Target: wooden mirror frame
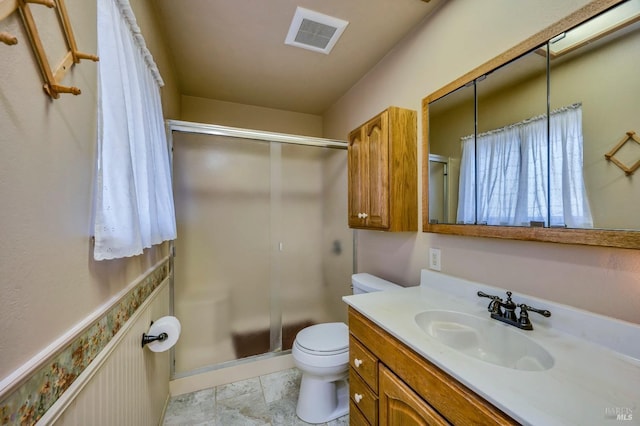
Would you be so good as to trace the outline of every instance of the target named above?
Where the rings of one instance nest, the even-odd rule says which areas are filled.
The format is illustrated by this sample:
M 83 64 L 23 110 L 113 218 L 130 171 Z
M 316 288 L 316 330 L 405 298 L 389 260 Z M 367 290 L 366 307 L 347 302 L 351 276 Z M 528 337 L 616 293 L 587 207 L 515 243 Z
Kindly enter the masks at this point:
M 550 26 L 507 51 L 480 66 L 426 97 L 422 101 L 423 142 L 422 159 L 422 208 L 423 232 L 467 236 L 574 244 L 640 249 L 640 231 L 589 229 L 479 225 L 445 224 L 429 224 L 429 145 L 428 141 L 429 129 L 429 103 L 442 97 L 511 61 L 560 34 L 584 22 L 598 14 L 624 1 L 625 0 L 595 0 L 558 22 Z

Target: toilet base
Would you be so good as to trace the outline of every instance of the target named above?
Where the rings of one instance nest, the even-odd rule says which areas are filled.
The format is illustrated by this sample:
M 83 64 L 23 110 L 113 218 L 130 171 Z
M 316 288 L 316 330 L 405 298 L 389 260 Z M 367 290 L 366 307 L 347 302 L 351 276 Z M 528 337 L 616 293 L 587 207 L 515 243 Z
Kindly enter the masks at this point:
M 300 387 L 300 391 L 296 411 L 297 416 L 302 420 L 308 423 L 324 423 L 342 416 L 348 414 L 349 404 L 348 384 L 346 378 L 346 373 L 344 379 L 328 382 L 307 374 L 303 374 Z

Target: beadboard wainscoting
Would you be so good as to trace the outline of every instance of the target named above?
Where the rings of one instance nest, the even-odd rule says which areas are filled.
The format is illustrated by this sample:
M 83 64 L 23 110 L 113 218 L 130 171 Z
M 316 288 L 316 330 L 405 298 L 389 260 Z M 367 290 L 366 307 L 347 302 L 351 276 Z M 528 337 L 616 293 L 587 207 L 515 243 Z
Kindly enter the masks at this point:
M 141 335 L 147 331 L 152 321 L 169 314 L 170 282 L 171 271 L 168 256 L 157 264 L 110 301 L 3 382 L 0 388 L 0 424 L 21 425 L 27 424 L 88 425 L 156 425 L 161 421 L 169 393 L 169 352 L 155 353 L 146 348 L 141 348 Z
M 134 318 L 131 325 L 114 345 L 110 353 L 106 354 L 103 364 L 96 368 L 93 377 L 87 379 L 86 384 L 64 410 L 55 424 L 66 425 L 127 425 L 138 426 L 159 424 L 162 418 L 163 410 L 169 394 L 169 352 L 155 353 L 141 347 L 141 335 L 148 330 L 151 321 L 167 315 L 169 303 L 169 286 L 164 282 L 157 295 L 146 308 L 142 309 L 138 318 Z

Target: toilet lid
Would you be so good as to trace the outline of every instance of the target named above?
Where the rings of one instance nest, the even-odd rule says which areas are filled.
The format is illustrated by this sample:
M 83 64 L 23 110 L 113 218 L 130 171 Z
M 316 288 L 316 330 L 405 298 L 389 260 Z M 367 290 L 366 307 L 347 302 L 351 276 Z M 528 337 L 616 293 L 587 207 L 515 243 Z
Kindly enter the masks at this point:
M 308 351 L 317 352 L 327 352 L 334 353 L 347 351 L 349 343 L 348 328 L 345 323 L 337 322 L 335 323 L 327 323 L 314 325 L 301 330 L 296 337 L 296 342 L 299 347 Z

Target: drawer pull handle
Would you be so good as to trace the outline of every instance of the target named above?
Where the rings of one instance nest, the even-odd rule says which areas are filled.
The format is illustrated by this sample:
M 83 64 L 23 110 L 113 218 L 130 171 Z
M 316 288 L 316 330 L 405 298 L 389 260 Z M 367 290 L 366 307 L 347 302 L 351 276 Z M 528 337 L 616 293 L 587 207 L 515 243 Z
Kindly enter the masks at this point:
M 363 396 L 362 394 L 354 393 L 354 399 L 356 403 L 358 403 L 362 400 Z
M 354 364 L 356 368 L 359 368 L 363 363 L 363 361 L 357 358 L 354 359 Z

